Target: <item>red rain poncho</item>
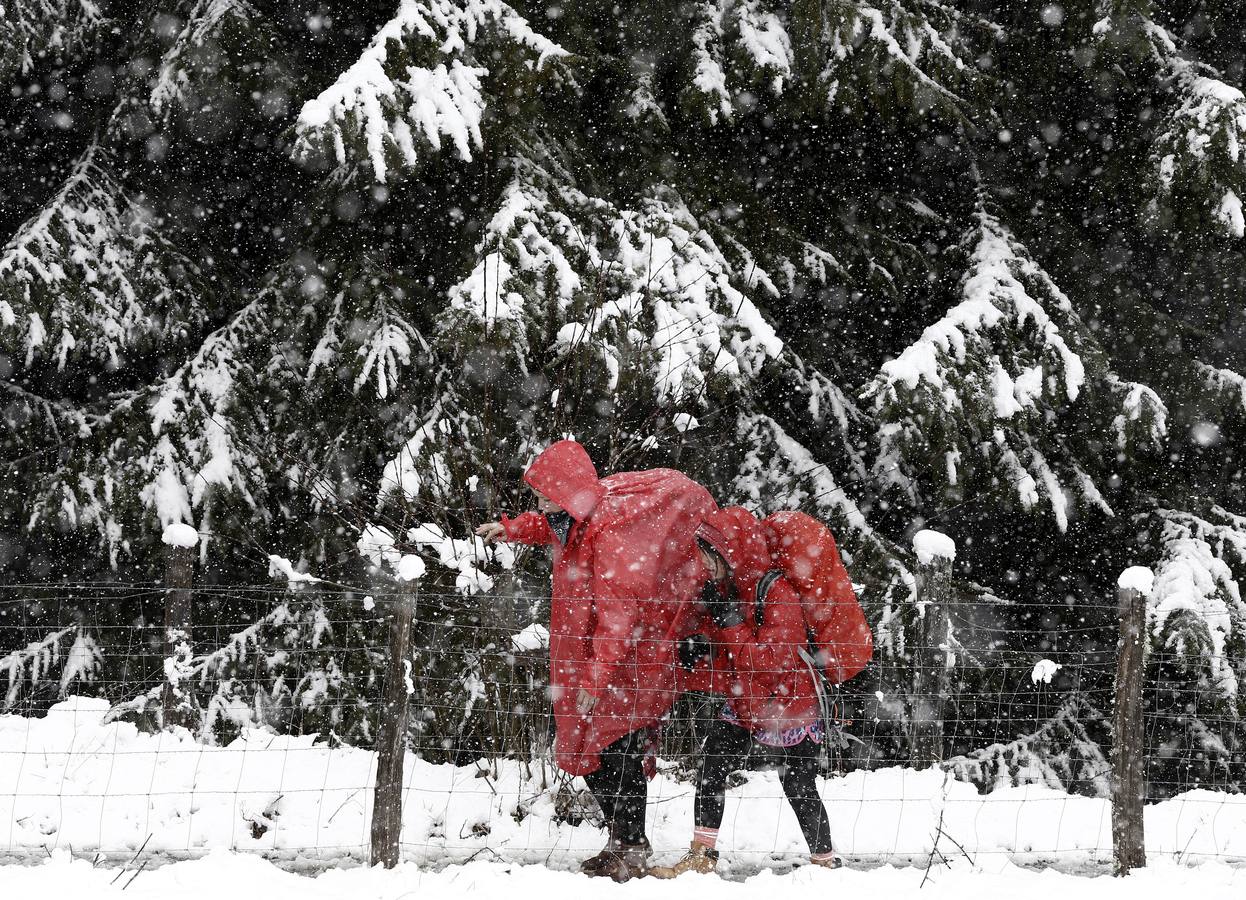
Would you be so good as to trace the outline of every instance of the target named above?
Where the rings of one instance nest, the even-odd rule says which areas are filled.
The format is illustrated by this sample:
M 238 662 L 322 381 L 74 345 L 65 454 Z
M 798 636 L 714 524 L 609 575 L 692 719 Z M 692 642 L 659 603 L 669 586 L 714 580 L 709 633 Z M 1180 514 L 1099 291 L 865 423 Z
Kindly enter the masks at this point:
M 699 606 L 694 602 L 707 575 L 692 540 L 698 525 L 716 507 L 707 490 L 678 472 L 666 469 L 620 473 L 600 480 L 584 448 L 572 440 L 556 442 L 539 455 L 525 474 L 525 482 L 568 512 L 574 520 L 564 546 L 560 545 L 545 516 L 533 511 L 502 522 L 509 542 L 554 545 L 550 634 L 551 685 L 556 728 L 555 752 L 558 765 L 570 774 L 584 775 L 598 768 L 600 750 L 632 731 L 655 724 L 670 709 L 682 686 L 674 642 L 686 634 Z M 576 710 L 576 694 L 581 687 L 598 698 L 587 718 Z
M 711 514 L 697 534 L 713 547 L 731 568 L 744 623 L 724 629 L 715 628 L 709 633 L 714 642 L 726 650 L 732 677 L 728 695 L 739 722 L 751 731 L 762 730 L 777 732 L 811 723 L 821 715 L 813 670 L 800 654 L 809 641 L 800 597 L 784 577 L 775 579 L 767 591 L 760 623 L 757 614 L 756 596 L 759 581 L 772 565 L 763 526 L 750 512 L 741 507 L 731 507 Z

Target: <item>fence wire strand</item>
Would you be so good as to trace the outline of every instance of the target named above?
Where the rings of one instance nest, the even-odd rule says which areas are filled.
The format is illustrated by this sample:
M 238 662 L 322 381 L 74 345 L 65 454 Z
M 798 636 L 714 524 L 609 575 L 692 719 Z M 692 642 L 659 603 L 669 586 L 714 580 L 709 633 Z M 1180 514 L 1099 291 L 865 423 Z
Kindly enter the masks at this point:
M 414 602 L 401 849 L 407 859 L 435 866 L 486 855 L 571 868 L 601 846 L 602 815 L 582 783 L 556 769 L 547 652 L 526 640 L 545 619 L 549 598 L 538 594 L 477 597 L 384 589 L 350 592 L 313 587 L 298 591 L 264 586 L 196 586 L 187 666 L 171 667 L 160 584 L 0 585 L 0 859 L 30 859 L 61 848 L 89 858 L 123 859 L 137 852 L 176 859 L 226 847 L 310 867 L 367 860 L 377 729 L 383 702 L 388 603 Z M 902 656 L 881 651 L 867 670 L 833 695 L 846 740 L 824 743 L 821 786 L 840 855 L 869 864 L 920 862 L 945 833 L 978 854 L 1093 868 L 1111 858 L 1109 724 L 1115 690 L 1116 652 L 1086 645 L 1114 628 L 1115 604 L 1077 605 L 1069 621 L 1094 614 L 1106 623 L 1015 629 L 949 609 L 960 643 L 949 668 L 947 646 L 909 645 Z M 1215 684 L 1150 678 L 1145 693 L 1148 846 L 1186 862 L 1210 859 L 1246 864 L 1246 798 L 1237 793 L 1241 752 L 1209 763 L 1198 742 L 1200 730 L 1221 735 L 1241 726 Z M 678 700 L 660 733 L 658 775 L 649 787 L 649 827 L 656 849 L 669 855 L 688 844 L 699 745 L 724 698 L 689 693 Z M 758 771 L 733 776 L 724 825 L 724 857 L 740 871 L 792 864 L 806 852 L 769 756 L 760 753 Z M 939 765 L 920 771 L 905 765 L 919 709 L 938 709 Z M 163 719 L 169 682 L 181 688 L 187 727 L 169 727 Z M 913 690 L 914 674 L 938 665 L 946 693 Z M 1161 674 L 1186 663 L 1178 653 L 1151 652 L 1147 670 Z M 1035 674 L 1040 659 L 1057 665 L 1047 682 Z M 1041 639 L 1037 652 L 1006 645 Z M 1183 707 L 1174 733 L 1173 698 Z

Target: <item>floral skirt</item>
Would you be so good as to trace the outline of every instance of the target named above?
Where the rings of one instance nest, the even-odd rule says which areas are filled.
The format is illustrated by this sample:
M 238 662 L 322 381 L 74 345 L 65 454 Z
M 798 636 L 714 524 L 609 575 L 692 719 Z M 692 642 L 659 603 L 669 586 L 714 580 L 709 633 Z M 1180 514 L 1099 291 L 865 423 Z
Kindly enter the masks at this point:
M 764 746 L 775 747 L 792 747 L 807 739 L 820 744 L 825 736 L 824 724 L 819 717 L 807 723 L 788 727 L 781 730 L 757 727 L 752 730 L 753 739 Z M 729 700 L 724 706 L 720 714 L 720 719 L 744 728 Z

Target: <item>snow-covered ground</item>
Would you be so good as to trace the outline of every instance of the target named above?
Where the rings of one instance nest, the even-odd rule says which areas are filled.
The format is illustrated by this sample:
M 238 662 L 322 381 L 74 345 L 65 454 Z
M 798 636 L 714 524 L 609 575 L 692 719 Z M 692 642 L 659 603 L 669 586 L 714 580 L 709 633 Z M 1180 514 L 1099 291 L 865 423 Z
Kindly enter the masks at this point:
M 1124 878 L 1076 876 L 1049 869 L 1040 871 L 1019 868 L 1003 860 L 972 867 L 962 861 L 934 869 L 923 887 L 923 869 L 890 867 L 830 871 L 808 867 L 783 875 L 767 871 L 736 883 L 713 876 L 686 875 L 674 881 L 639 880 L 620 885 L 542 866 L 478 861 L 433 871 L 407 863 L 393 870 L 359 868 L 329 870 L 315 877 L 291 873 L 257 857 L 215 850 L 205 858 L 148 869 L 93 867 L 90 862 L 59 853 L 35 866 L 0 866 L 0 891 L 5 896 L 118 898 L 122 900 L 218 900 L 222 895 L 271 900 L 433 900 L 455 897 L 553 900 L 573 896 L 635 900 L 682 900 L 705 897 L 715 900 L 774 900 L 778 897 L 874 898 L 928 900 L 1164 900 L 1197 894 L 1199 900 L 1237 900 L 1246 895 L 1246 870 L 1213 863 L 1190 867 L 1166 860 Z
M 92 880 L 100 875 L 62 858 L 61 851 L 105 865 L 132 861 L 132 867 L 209 854 L 241 872 L 265 871 L 266 862 L 217 853 L 232 850 L 239 856 L 263 856 L 306 872 L 366 860 L 374 757 L 367 751 L 318 745 L 312 739 L 251 732 L 227 747 L 204 747 L 183 734 L 142 735 L 129 724 L 101 725 L 104 701 L 76 698 L 57 705 L 44 719 L 0 715 L 0 856 L 12 861 L 48 860 L 57 878 Z M 981 797 L 972 786 L 946 779 L 940 772 L 896 768 L 827 779 L 822 784 L 838 849 L 851 866 L 901 890 L 914 878 L 914 870 L 892 871 L 886 865 L 926 867 L 942 821 L 938 848 L 956 867 L 936 879 L 971 878 L 984 885 L 1007 874 L 1049 892 L 1069 873 L 1104 871 L 1111 852 L 1109 804 L 1041 787 L 1006 788 Z M 552 769 L 509 761 L 496 766 L 438 766 L 407 758 L 402 854 L 411 865 L 403 875 L 338 874 L 314 884 L 365 887 L 381 892 L 422 879 L 439 891 L 459 882 L 499 891 L 508 883 L 542 891 L 547 869 L 568 870 L 602 845 L 603 832 L 589 824 L 570 825 L 555 813 L 560 802 Z M 1181 882 L 1246 887 L 1246 862 L 1246 797 L 1197 791 L 1146 809 L 1148 851 L 1160 874 L 1146 874 L 1157 885 Z M 803 842 L 772 771 L 753 774 L 730 794 L 721 840 L 727 874 L 740 877 L 768 867 L 786 872 L 804 856 Z M 691 828 L 692 786 L 661 774 L 650 785 L 649 833 L 661 860 L 674 857 L 687 843 Z M 1030 875 L 1008 868 L 1012 865 L 1056 865 L 1065 875 Z M 746 890 L 764 890 L 765 876 L 757 876 Z M 30 877 L 4 868 L 2 881 Z M 179 863 L 171 869 L 194 874 L 193 864 Z M 824 876 L 853 880 L 864 875 L 856 872 Z M 822 873 L 796 872 L 797 879 L 822 877 Z M 270 871 L 274 883 L 295 884 Z M 138 882 L 157 882 L 145 871 Z M 431 874 L 450 865 L 454 874 Z

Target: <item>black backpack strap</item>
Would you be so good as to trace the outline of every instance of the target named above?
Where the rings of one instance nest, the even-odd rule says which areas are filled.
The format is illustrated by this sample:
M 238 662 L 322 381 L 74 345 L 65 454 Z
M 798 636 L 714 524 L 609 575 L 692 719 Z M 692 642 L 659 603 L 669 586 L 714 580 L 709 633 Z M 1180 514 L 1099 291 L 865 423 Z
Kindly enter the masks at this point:
M 764 624 L 764 607 L 767 595 L 771 587 L 784 573 L 780 570 L 768 570 L 759 580 L 756 591 L 755 620 L 756 627 Z

